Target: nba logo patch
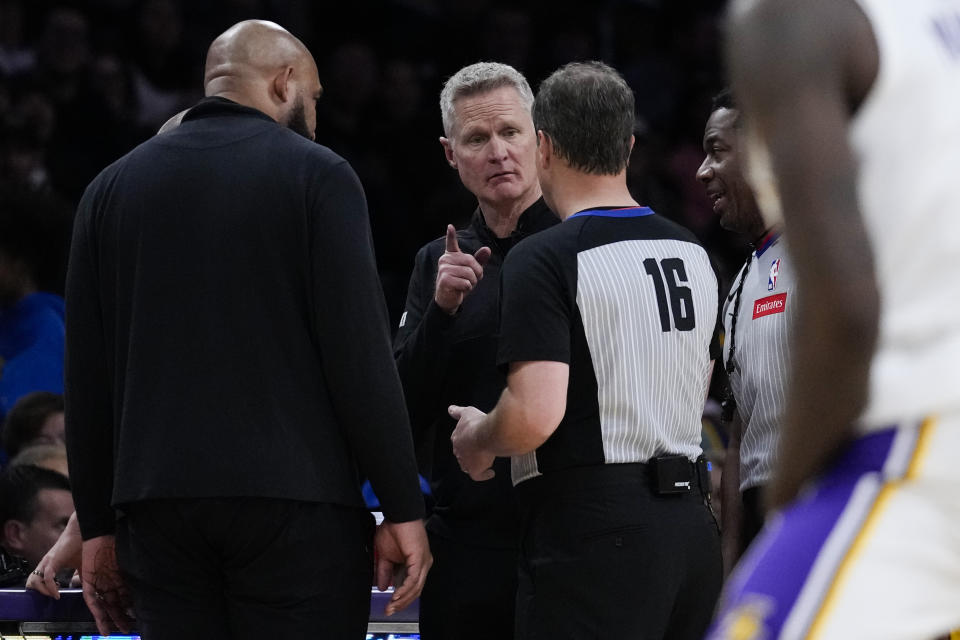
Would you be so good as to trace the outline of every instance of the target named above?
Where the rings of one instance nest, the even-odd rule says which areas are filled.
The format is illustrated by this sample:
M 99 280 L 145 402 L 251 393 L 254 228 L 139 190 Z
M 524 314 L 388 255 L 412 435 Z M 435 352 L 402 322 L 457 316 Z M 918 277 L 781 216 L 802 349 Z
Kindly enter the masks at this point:
M 776 258 L 772 263 L 769 274 L 768 283 L 768 291 L 773 291 L 776 287 L 781 262 L 780 258 Z

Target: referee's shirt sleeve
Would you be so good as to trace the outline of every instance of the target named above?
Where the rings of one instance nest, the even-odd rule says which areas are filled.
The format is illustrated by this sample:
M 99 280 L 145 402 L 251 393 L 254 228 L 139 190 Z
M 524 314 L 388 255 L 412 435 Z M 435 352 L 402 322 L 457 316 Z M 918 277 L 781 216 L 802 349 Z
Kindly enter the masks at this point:
M 564 279 L 559 257 L 549 240 L 554 234 L 546 231 L 523 241 L 510 251 L 502 268 L 500 284 L 501 296 L 497 363 L 505 372 L 511 362 L 544 361 L 570 362 L 570 334 L 573 309 L 568 285 Z

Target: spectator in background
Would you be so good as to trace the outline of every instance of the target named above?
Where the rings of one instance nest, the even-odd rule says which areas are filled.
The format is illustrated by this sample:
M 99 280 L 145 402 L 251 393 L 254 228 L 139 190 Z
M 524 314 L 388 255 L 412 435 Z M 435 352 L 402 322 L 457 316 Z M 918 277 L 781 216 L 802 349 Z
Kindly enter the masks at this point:
M 0 367 L 0 419 L 4 418 L 20 397 L 32 391 L 63 392 L 64 323 L 63 278 L 63 259 L 70 227 L 69 213 L 59 200 L 44 194 L 33 193 L 15 186 L 0 189 Z
M 35 391 L 26 394 L 19 398 L 7 414 L 2 424 L 2 447 L 9 457 L 16 456 L 24 448 L 38 444 L 65 444 L 64 425 L 64 402 L 62 394 L 48 391 Z
M 192 83 L 188 84 L 189 76 L 183 73 L 184 68 L 193 70 L 195 66 L 184 44 L 184 27 L 181 5 L 174 0 L 147 0 L 136 4 L 130 44 L 133 52 L 131 82 L 135 97 L 136 123 L 147 130 L 156 130 L 170 113 L 185 108 L 194 96 L 190 90 Z
M 52 470 L 31 465 L 20 465 L 4 469 L 0 474 L 0 545 L 7 554 L 24 560 L 26 571 L 32 571 L 61 535 L 74 509 L 68 478 Z M 27 575 L 23 575 L 21 585 L 25 583 Z
M 395 338 L 395 351 L 422 469 L 430 477 L 435 504 L 427 525 L 435 563 L 420 601 L 420 629 L 425 639 L 512 638 L 513 628 L 519 519 L 510 481 L 509 459 L 497 460 L 498 477 L 490 483 L 474 484 L 460 471 L 448 440 L 455 424 L 445 410 L 449 404 L 472 404 L 488 410 L 494 406 L 506 380 L 495 364 L 499 302 L 499 269 L 509 250 L 523 238 L 558 223 L 542 199 L 535 166 L 536 138 L 530 111 L 534 96 L 526 79 L 511 66 L 483 61 L 463 68 L 446 81 L 440 99 L 444 136 L 441 140 L 448 164 L 458 171 L 461 181 L 479 201 L 468 227 L 458 232 L 449 224 L 446 235 L 429 243 L 418 252 L 400 325 Z
M 62 5 L 50 9 L 43 17 L 43 23 L 36 47 L 35 63 L 12 76 L 15 85 L 40 89 L 52 99 L 58 108 L 69 108 L 80 93 L 87 67 L 91 59 L 91 50 L 89 36 L 89 19 L 81 9 Z
M 18 454 L 11 459 L 9 465 L 11 467 L 29 465 L 50 469 L 69 478 L 68 462 L 65 444 L 61 442 L 56 444 L 36 444 L 30 445 L 20 450 Z
M 57 192 L 74 201 L 82 189 L 82 184 L 92 169 L 90 161 L 99 157 L 99 149 L 103 142 L 93 144 L 81 134 L 92 121 L 83 108 L 84 89 L 92 56 L 89 38 L 89 21 L 85 13 L 78 8 L 58 6 L 44 14 L 42 29 L 36 47 L 36 63 L 11 78 L 10 82 L 16 93 L 37 92 L 46 97 L 52 107 L 54 127 L 49 138 L 41 141 L 45 165 L 49 178 Z
M 117 54 L 97 52 L 93 38 L 94 30 L 89 13 L 79 7 L 57 6 L 36 17 L 42 20 L 40 35 L 36 43 L 36 63 L 7 80 L 19 104 L 25 95 L 40 94 L 49 105 L 53 115 L 51 133 L 40 137 L 34 147 L 42 159 L 45 175 L 54 191 L 72 203 L 77 202 L 85 186 L 98 170 L 118 157 L 132 145 L 149 136 L 153 129 L 138 127 L 135 121 L 139 104 L 132 85 L 129 60 L 119 60 Z
M 31 67 L 35 62 L 35 55 L 26 45 L 23 4 L 22 0 L 0 0 L 0 77 L 13 75 Z
M 95 156 L 100 164 L 106 164 L 117 158 L 148 136 L 155 128 L 152 119 L 143 124 L 138 121 L 138 114 L 142 101 L 136 91 L 134 73 L 129 62 L 118 55 L 101 54 L 94 57 L 83 96 L 84 104 L 81 115 L 86 117 L 86 122 L 78 122 L 74 113 L 66 122 L 74 129 L 68 133 L 76 139 L 75 143 L 97 151 Z
M 56 113 L 51 101 L 41 90 L 31 89 L 18 94 L 0 123 L 0 171 L 4 182 L 20 185 L 30 191 L 39 192 L 47 192 L 54 190 L 47 164 L 47 150 L 54 133 L 56 125 Z

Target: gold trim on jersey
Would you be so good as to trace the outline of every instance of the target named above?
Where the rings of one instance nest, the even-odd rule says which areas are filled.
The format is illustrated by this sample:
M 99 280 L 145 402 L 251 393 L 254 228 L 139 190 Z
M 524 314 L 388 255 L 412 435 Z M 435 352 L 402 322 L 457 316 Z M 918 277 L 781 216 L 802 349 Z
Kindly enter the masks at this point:
M 884 483 L 860 530 L 841 561 L 825 597 L 807 635 L 807 640 L 813 640 L 818 637 L 836 604 L 838 594 L 841 592 L 850 572 L 870 539 L 882 515 L 885 511 L 894 493 L 906 483 L 915 479 L 926 457 L 932 432 L 936 422 L 935 418 L 926 418 L 919 428 L 919 433 L 904 477 L 890 479 Z

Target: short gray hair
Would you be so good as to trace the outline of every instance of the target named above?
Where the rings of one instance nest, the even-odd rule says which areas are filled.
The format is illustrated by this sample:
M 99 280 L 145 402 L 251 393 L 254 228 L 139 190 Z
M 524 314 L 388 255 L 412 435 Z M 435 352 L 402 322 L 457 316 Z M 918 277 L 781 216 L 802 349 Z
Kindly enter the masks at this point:
M 531 110 L 534 100 L 532 89 L 524 76 L 510 65 L 494 62 L 478 62 L 462 68 L 446 81 L 440 95 L 440 104 L 444 135 L 449 137 L 453 128 L 455 117 L 454 103 L 457 99 L 483 93 L 504 87 L 511 87 L 516 90 L 527 110 Z
M 635 107 L 633 90 L 616 70 L 600 61 L 567 63 L 540 84 L 533 110 L 534 127 L 552 140 L 555 154 L 569 163 L 571 167 L 589 174 L 602 175 L 616 175 L 627 167 L 631 150 L 631 139 L 635 125 Z

